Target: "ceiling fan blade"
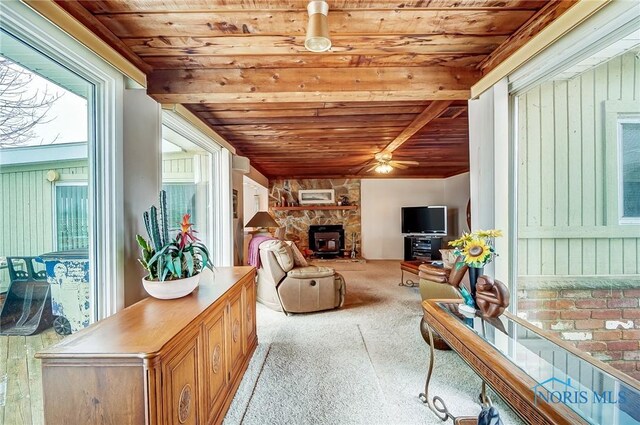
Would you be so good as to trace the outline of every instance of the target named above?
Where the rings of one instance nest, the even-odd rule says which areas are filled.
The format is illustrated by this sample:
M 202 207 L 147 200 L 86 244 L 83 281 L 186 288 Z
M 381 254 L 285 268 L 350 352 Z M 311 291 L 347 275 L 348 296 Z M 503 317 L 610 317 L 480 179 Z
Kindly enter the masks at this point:
M 420 165 L 420 163 L 416 161 L 412 161 L 398 160 L 399 161 L 393 160 L 392 163 L 400 164 L 413 165 Z
M 365 171 L 365 172 L 369 172 L 374 170 L 378 165 L 377 163 L 375 164 L 366 170 Z
M 409 167 L 405 165 L 397 163 L 398 162 L 392 161 L 388 164 L 395 168 L 402 169 L 408 169 Z

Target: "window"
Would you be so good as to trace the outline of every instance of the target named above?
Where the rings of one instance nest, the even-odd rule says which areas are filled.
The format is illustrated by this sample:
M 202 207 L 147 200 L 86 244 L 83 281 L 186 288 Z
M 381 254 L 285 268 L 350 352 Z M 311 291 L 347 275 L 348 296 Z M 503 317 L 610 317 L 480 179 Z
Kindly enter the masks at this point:
M 56 243 L 55 249 L 58 251 L 65 251 L 89 248 L 89 205 L 88 188 L 86 183 L 80 183 L 76 184 L 59 184 L 55 186 L 55 213 Z
M 212 240 L 211 236 L 213 203 L 211 194 L 213 189 L 211 168 L 212 154 L 205 148 L 193 141 L 190 134 L 177 126 L 171 126 L 171 122 L 162 126 L 162 187 L 167 193 L 167 213 L 170 229 L 172 233 L 178 230 L 184 214 L 190 214 L 198 238 L 208 247 L 212 247 Z
M 516 159 L 516 218 L 517 252 L 513 296 L 518 315 L 539 327 L 553 333 L 578 349 L 637 379 L 640 375 L 637 368 L 640 295 L 640 146 L 640 99 L 637 95 L 640 41 L 634 36 L 621 34 L 620 42 L 610 39 L 611 45 L 602 47 L 574 64 L 568 64 L 513 94 L 513 110 Z M 556 353 L 539 351 L 542 357 L 552 359 L 551 365 L 567 369 L 572 378 L 588 387 L 598 385 L 572 370 L 569 361 Z M 626 416 L 610 423 L 624 423 Z
M 3 49 L 0 58 L 0 89 L 3 93 L 0 132 L 0 184 L 5 195 L 0 201 L 0 253 L 6 265 L 0 274 L 0 292 L 7 292 L 6 303 L 16 302 L 10 289 L 13 279 L 10 273 L 14 262 L 30 261 L 32 257 L 46 262 L 49 254 L 56 251 L 82 250 L 82 260 L 89 262 L 89 241 L 95 228 L 90 219 L 90 197 L 87 183 L 90 179 L 91 167 L 88 154 L 94 143 L 93 133 L 89 129 L 94 126 L 93 101 L 95 97 L 94 85 L 3 30 L 0 34 Z M 77 317 L 68 319 L 74 332 L 94 318 L 94 307 L 92 303 Z M 92 282 L 86 282 L 87 294 L 91 293 Z
M 619 188 L 621 219 L 621 223 L 640 223 L 640 116 L 632 118 L 623 118 L 618 120 L 618 135 L 619 165 L 620 175 Z
M 13 128 L 23 128 L 18 134 L 4 127 L 0 132 L 7 137 L 0 148 L 0 184 L 5 195 L 0 200 L 0 257 L 19 256 L 38 256 L 56 250 L 58 245 L 56 187 L 83 182 L 86 186 L 86 215 L 76 218 L 75 231 L 83 227 L 78 220 L 84 220 L 86 253 L 88 260 L 90 322 L 112 314 L 124 305 L 122 255 L 123 227 L 119 221 L 122 209 L 122 125 L 121 121 L 124 81 L 121 74 L 93 53 L 21 2 L 3 2 L 0 57 L 5 72 L 0 75 L 4 85 L 1 98 L 2 102 L 34 99 L 45 107 L 36 109 L 35 120 L 24 114 L 22 120 L 15 120 L 16 113 L 10 114 L 12 121 L 0 120 L 4 126 L 9 122 Z M 6 273 L 6 260 L 0 258 L 0 292 L 6 291 L 10 283 Z M 12 110 L 3 104 L 2 112 Z M 76 234 L 74 244 L 80 243 Z

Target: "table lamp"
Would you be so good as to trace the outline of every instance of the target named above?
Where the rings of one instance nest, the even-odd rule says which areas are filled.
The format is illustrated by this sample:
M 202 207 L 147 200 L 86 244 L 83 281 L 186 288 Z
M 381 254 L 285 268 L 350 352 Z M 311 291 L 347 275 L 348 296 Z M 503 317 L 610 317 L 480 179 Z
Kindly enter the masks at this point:
M 257 229 L 250 233 L 254 234 L 259 233 L 268 233 L 268 227 L 279 227 L 279 225 L 271 215 L 266 211 L 259 211 L 246 223 L 245 227 L 252 227 Z

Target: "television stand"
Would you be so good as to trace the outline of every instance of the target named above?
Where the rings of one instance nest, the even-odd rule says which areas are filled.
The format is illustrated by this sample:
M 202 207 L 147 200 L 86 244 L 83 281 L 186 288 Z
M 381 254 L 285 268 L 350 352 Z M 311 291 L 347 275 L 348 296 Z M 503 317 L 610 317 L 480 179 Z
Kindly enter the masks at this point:
M 439 251 L 442 245 L 442 237 L 429 235 L 406 235 L 404 238 L 404 261 L 421 260 L 426 261 L 441 260 L 441 255 Z

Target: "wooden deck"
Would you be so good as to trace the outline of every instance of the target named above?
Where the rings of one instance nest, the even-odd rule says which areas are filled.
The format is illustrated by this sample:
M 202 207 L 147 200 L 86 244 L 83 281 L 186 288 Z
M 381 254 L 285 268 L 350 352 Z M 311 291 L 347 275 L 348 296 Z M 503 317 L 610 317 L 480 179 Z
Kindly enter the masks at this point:
M 29 425 L 44 424 L 43 413 L 41 375 L 40 360 L 33 358 L 36 352 L 59 341 L 62 337 L 56 334 L 54 330 L 51 328 L 39 334 L 31 336 L 0 336 L 0 424 L 9 425 Z

